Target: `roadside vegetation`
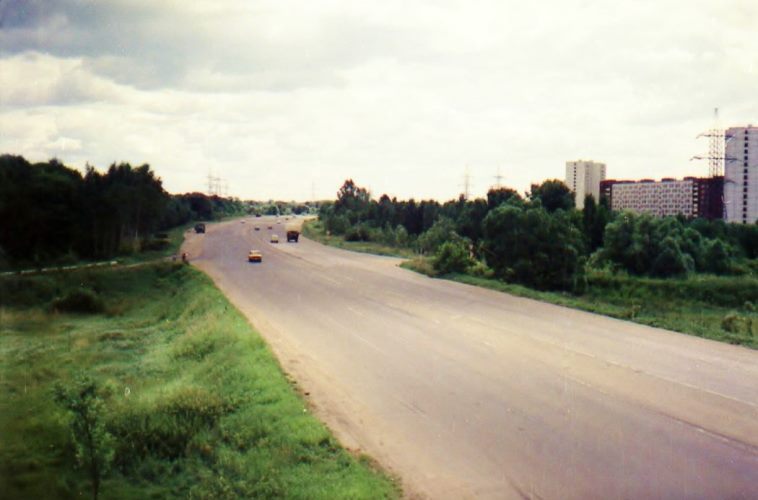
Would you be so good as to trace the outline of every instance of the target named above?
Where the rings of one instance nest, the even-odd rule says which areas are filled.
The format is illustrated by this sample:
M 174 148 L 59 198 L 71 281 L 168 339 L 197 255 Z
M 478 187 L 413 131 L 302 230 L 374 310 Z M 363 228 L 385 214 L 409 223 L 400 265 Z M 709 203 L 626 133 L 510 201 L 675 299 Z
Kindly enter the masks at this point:
M 314 211 L 318 205 L 276 201 L 258 202 L 194 193 L 169 195 L 149 165 L 133 166 L 128 163 L 112 164 L 104 173 L 88 165 L 84 173 L 66 166 L 57 160 L 32 164 L 20 156 L 0 155 L 0 270 L 45 267 L 116 258 L 137 261 L 165 254 L 172 247 L 177 247 L 176 229 L 190 227 L 194 221 L 209 221 L 254 214 L 302 214 Z
M 757 347 L 758 318 L 755 308 L 758 297 L 758 224 L 728 224 L 721 220 L 689 219 L 682 217 L 657 218 L 650 215 L 611 211 L 603 198 L 597 203 L 589 196 L 582 211 L 575 209 L 573 194 L 560 180 L 549 180 L 533 187 L 523 196 L 509 188 L 490 189 L 485 199 L 468 200 L 461 198 L 442 203 L 432 200 L 398 200 L 384 195 L 374 200 L 368 191 L 348 179 L 340 189 L 334 202 L 321 205 L 318 222 L 306 224 L 306 234 L 320 241 L 345 248 L 403 256 L 414 255 L 404 266 L 434 277 L 443 277 L 714 339 Z
M 347 240 L 345 235 L 328 233 L 325 229 L 322 221 L 318 220 L 312 220 L 304 222 L 302 230 L 303 235 L 318 242 L 331 246 L 348 250 L 379 255 L 411 258 L 416 255 L 413 249 L 405 245 L 401 246 L 391 239 L 379 239 L 364 241 Z
M 183 264 L 162 263 L 127 269 L 86 270 L 30 276 L 0 277 L 0 350 L 4 355 L 0 370 L 0 489 L 4 498 L 390 498 L 400 495 L 395 484 L 373 468 L 367 459 L 348 454 L 313 416 L 292 383 L 285 377 L 262 339 L 204 275 Z

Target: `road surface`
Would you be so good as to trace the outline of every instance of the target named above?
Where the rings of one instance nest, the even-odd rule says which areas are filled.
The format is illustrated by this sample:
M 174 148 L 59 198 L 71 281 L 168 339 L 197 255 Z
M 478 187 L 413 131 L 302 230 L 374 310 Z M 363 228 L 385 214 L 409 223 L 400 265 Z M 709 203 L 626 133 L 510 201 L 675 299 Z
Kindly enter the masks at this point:
M 437 498 L 647 499 L 656 498 L 758 498 L 758 352 L 451 282 L 435 280 L 398 268 L 398 260 L 332 249 L 302 238 L 298 244 L 287 243 L 281 223 L 268 230 L 271 219 L 257 218 L 208 226 L 206 235 L 191 235 L 185 245 L 194 263 L 206 271 L 267 339 L 283 366 L 308 396 L 312 408 L 346 446 L 369 454 L 401 479 L 407 496 Z M 251 248 L 263 250 L 263 264 L 249 264 L 245 257 Z M 280 235 L 279 245 L 268 243 L 271 232 Z

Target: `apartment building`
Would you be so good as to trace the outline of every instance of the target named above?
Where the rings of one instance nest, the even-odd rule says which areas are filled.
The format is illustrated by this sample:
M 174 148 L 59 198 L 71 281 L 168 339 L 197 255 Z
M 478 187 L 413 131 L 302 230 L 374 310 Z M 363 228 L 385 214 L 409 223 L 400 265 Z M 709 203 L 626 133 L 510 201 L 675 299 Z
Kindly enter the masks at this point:
M 724 192 L 724 217 L 727 222 L 744 223 L 755 223 L 758 218 L 758 127 L 749 125 L 745 127 L 733 127 L 726 130 L 725 138 Z
M 610 208 L 617 211 L 628 210 L 660 216 L 670 216 L 683 215 L 687 217 L 721 218 L 723 214 L 722 190 L 724 183 L 723 177 L 705 178 L 687 177 L 681 180 L 667 178 L 657 181 L 650 179 L 644 179 L 639 181 L 609 180 L 601 181 L 600 186 L 601 195 L 608 199 Z
M 586 195 L 592 195 L 596 201 L 599 201 L 600 193 L 600 184 L 606 177 L 606 164 L 588 160 L 566 161 L 566 172 L 565 181 L 567 185 L 575 194 L 576 207 L 583 210 Z

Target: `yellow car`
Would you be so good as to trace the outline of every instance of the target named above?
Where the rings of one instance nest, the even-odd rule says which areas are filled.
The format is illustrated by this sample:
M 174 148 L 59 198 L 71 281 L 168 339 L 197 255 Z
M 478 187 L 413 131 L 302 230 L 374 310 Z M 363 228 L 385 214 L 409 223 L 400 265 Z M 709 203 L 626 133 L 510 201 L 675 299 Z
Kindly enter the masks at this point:
M 256 250 L 251 250 L 248 255 L 248 261 L 251 262 L 262 262 L 262 254 L 260 251 Z
M 274 234 L 271 236 L 270 242 L 273 243 L 278 243 L 279 241 L 278 235 Z

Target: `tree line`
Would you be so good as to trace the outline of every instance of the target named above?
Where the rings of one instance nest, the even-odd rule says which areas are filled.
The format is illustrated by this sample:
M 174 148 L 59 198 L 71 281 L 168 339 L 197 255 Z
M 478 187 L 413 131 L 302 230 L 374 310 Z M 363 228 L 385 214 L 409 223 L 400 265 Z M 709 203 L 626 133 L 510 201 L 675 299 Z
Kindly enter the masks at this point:
M 12 265 L 28 265 L 43 264 L 58 260 L 97 259 L 139 251 L 157 243 L 156 233 L 195 220 L 212 220 L 227 215 L 245 213 L 247 205 L 239 200 L 208 196 L 201 193 L 169 195 L 149 165 L 133 166 L 128 163 L 113 164 L 103 173 L 88 165 L 83 173 L 56 160 L 32 164 L 21 156 L 1 155 L 0 160 L 0 263 Z
M 643 276 L 674 277 L 699 272 L 718 274 L 744 274 L 758 270 L 758 225 L 726 224 L 723 220 L 689 219 L 682 216 L 658 218 L 651 215 L 611 211 L 604 197 L 598 202 L 589 195 L 582 210 L 575 209 L 574 193 L 560 180 L 549 180 L 532 186 L 523 196 L 515 190 L 503 187 L 490 189 L 485 197 L 469 200 L 462 197 L 442 203 L 432 200 L 399 200 L 383 195 L 377 200 L 365 189 L 348 179 L 338 191 L 336 200 L 320 206 L 319 215 L 326 230 L 350 241 L 372 241 L 399 247 L 409 247 L 430 257 L 438 273 L 471 272 L 499 278 L 544 290 L 581 291 L 587 269 L 603 269 Z

